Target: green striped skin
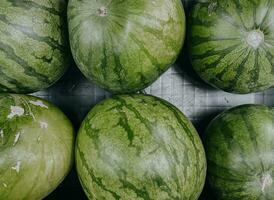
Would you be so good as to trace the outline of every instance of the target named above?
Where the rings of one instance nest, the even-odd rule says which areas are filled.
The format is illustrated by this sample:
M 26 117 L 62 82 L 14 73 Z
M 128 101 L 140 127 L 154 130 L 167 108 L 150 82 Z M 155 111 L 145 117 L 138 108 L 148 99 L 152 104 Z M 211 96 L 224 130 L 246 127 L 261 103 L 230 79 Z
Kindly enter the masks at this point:
M 73 128 L 70 122 L 64 114 L 57 108 L 53 105 L 41 99 L 35 97 L 20 95 L 0 94 L 0 185 L 0 200 L 39 200 L 45 197 L 58 186 L 65 177 L 69 171 L 73 162 L 74 144 L 74 139 Z
M 205 146 L 208 162 L 208 180 L 214 191 L 218 200 L 274 200 L 274 181 L 273 183 L 274 172 L 274 109 L 261 105 L 243 105 L 229 110 L 223 113 L 213 120 L 206 130 L 206 139 Z
M 0 0 L 0 92 L 29 93 L 43 89 L 48 87 L 58 80 L 64 73 L 68 65 L 69 52 L 66 22 L 66 0 L 60 0 Z
M 155 0 L 151 1 L 145 0 L 122 0 L 118 1 L 106 0 L 70 0 L 68 7 L 68 18 L 70 42 L 73 55 L 77 65 L 86 77 L 102 87 L 114 93 L 127 93 L 137 91 L 145 88 L 157 79 L 176 59 L 179 53 L 183 43 L 185 34 L 185 16 L 183 6 L 180 0 Z
M 192 63 L 194 68 L 201 77 L 203 79 L 212 85 L 225 91 L 233 93 L 249 93 L 264 90 L 274 86 L 274 25 L 273 21 L 274 13 L 274 0 L 208 0 L 203 3 L 197 3 L 194 7 L 191 14 L 189 34 L 189 47 Z
M 198 199 L 204 184 L 206 169 L 206 163 L 204 150 L 199 137 L 195 129 L 189 120 L 174 106 L 163 100 L 152 96 L 138 95 L 115 96 L 100 103 L 94 107 L 83 122 L 79 131 L 76 144 L 76 164 L 79 177 L 82 185 L 87 195 L 90 200 L 168 200 L 194 200 Z

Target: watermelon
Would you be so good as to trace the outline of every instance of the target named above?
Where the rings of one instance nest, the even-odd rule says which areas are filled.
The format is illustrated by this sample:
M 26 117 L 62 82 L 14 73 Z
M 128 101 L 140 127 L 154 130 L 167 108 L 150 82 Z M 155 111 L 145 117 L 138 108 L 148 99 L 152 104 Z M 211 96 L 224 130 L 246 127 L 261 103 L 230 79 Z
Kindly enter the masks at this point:
M 235 93 L 250 93 L 264 90 L 274 86 L 274 0 L 269 0 L 207 0 L 195 5 L 191 13 L 189 36 L 189 48 L 192 65 L 202 79 L 214 86 L 228 92 Z
M 8 0 L 1 0 L 0 7 L 0 92 L 25 93 L 29 93 L 43 89 L 48 87 L 58 80 L 64 73 L 68 66 L 69 52 L 66 22 L 66 0 L 20 0 L 16 0 L 12 1 Z
M 72 53 L 77 65 L 86 77 L 100 86 L 114 93 L 129 93 L 143 89 L 149 85 L 168 69 L 169 65 L 175 61 L 183 44 L 185 33 L 185 16 L 183 6 L 180 0 L 155 0 L 151 1 L 147 0 L 104 1 L 106 0 L 88 1 L 70 0 L 68 6 L 68 16 L 69 34 Z
M 42 199 L 57 187 L 65 177 L 69 171 L 73 162 L 74 137 L 73 132 L 73 128 L 70 122 L 64 114 L 57 108 L 53 105 L 39 98 L 23 95 L 0 94 L 0 185 L 0 200 L 37 200 Z
M 92 109 L 83 122 L 79 131 L 76 144 L 76 164 L 79 177 L 85 192 L 89 199 L 126 200 L 165 200 L 169 199 L 192 200 L 197 200 L 200 194 L 204 184 L 206 169 L 206 161 L 203 146 L 195 129 L 189 120 L 176 108 L 168 102 L 152 96 L 138 95 L 122 95 L 120 96 L 115 96 L 101 102 Z
M 211 122 L 206 131 L 206 140 L 205 145 L 208 162 L 208 180 L 218 200 L 274 200 L 274 156 L 274 109 L 263 105 L 243 105 L 231 109 L 221 114 Z

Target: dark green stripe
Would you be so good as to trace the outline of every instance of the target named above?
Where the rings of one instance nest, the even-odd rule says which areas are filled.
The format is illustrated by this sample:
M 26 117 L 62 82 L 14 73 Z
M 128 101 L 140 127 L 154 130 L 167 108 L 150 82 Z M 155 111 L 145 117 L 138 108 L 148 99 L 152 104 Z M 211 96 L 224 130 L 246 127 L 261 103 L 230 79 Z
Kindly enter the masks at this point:
M 225 67 L 220 73 L 216 73 L 216 74 L 212 81 L 214 81 L 215 77 L 219 79 L 220 80 L 222 80 L 223 76 L 225 76 L 227 72 L 231 71 L 231 70 L 230 66 L 234 65 L 234 62 L 238 60 L 233 60 L 235 61 L 231 62 L 231 64 Z M 241 55 L 240 53 L 239 58 L 243 55 L 245 54 L 247 49 L 243 49 L 241 52 Z M 248 57 L 245 57 L 245 59 L 248 59 Z M 220 59 L 220 60 L 221 61 L 223 58 Z M 239 66 L 242 68 L 244 67 Z
M 122 72 L 125 73 L 125 69 L 124 68 L 122 64 L 121 65 L 120 57 L 116 51 L 114 45 L 112 45 L 112 50 L 115 64 L 114 62 L 114 72 L 118 77 L 117 82 L 120 86 L 122 90 L 128 86 L 124 84 L 126 75 L 124 73 L 124 77 L 122 74 Z
M 133 20 L 133 18 L 131 22 L 140 27 L 142 27 L 142 29 L 143 31 L 151 34 L 155 37 L 160 41 L 162 40 L 164 36 L 164 32 L 161 30 L 154 29 L 147 25 L 139 22 L 137 20 Z M 171 47 L 179 45 L 175 42 L 179 42 L 173 39 L 175 38 L 169 37 L 165 37 L 165 39 L 168 39 L 165 42 L 166 47 Z M 119 13 L 112 13 L 112 15 L 119 19 L 118 21 L 114 19 L 111 21 L 118 25 L 121 26 L 120 20 L 126 20 L 124 15 Z M 141 15 L 138 16 L 141 17 Z
M 103 58 L 101 59 L 101 63 L 100 68 L 104 79 L 107 80 L 107 69 L 106 69 L 108 65 L 108 59 L 107 48 L 106 41 L 107 43 L 106 39 L 105 39 L 101 42 L 103 43 L 102 48 L 102 52 Z M 103 34 L 103 38 L 105 38 L 106 38 L 106 34 L 104 30 Z M 92 47 L 90 47 L 91 53 L 92 51 Z M 112 44 L 111 37 L 109 42 L 111 42 Z
M 83 188 L 85 193 L 88 197 L 90 199 L 94 199 L 95 198 L 93 194 L 94 193 L 91 193 L 90 189 L 86 187 L 81 177 L 82 176 L 78 176 L 78 178 L 82 187 Z
M 235 44 L 237 45 L 234 45 L 224 49 L 215 51 L 216 50 L 212 49 L 202 54 L 196 54 L 198 55 L 193 54 L 192 57 L 193 60 L 202 59 L 204 59 L 210 56 L 219 55 L 221 55 L 221 58 L 219 59 L 223 59 L 222 56 L 224 56 L 232 52 L 238 47 L 239 47 L 239 44 Z M 217 66 L 213 65 L 211 66 L 214 68 Z
M 88 175 L 89 175 L 93 183 L 97 185 L 99 187 L 106 192 L 111 194 L 114 198 L 114 199 L 118 200 L 122 199 L 121 198 L 118 194 L 111 190 L 106 187 L 102 182 L 102 178 L 96 177 L 92 169 L 93 168 L 88 166 L 90 165 L 86 162 L 85 155 L 80 149 L 79 145 L 78 144 L 77 151 L 78 153 L 84 168 L 88 171 Z
M 209 78 L 208 77 L 209 82 L 216 83 L 216 85 L 219 85 L 222 80 L 223 82 L 223 78 L 227 75 L 227 73 L 231 72 L 231 67 L 235 66 L 234 62 L 239 60 L 235 59 L 237 60 L 233 60 L 229 65 L 225 66 L 221 72 L 214 74 L 214 76 Z M 236 83 L 236 81 L 238 81 L 237 75 L 240 75 L 236 73 L 236 75 L 233 79 L 230 83 L 227 81 L 229 85 L 225 85 L 221 86 L 226 90 L 229 91 L 229 88 L 230 90 L 232 84 L 231 82 Z M 238 59 L 242 57 L 245 53 L 246 55 L 247 48 L 245 48 L 240 51 L 241 53 L 238 58 Z M 244 70 L 245 68 L 240 64 L 237 69 L 239 70 L 240 69 Z M 243 60 L 247 59 L 249 58 L 247 54 L 246 56 Z M 221 61 L 223 57 L 221 56 L 219 60 L 221 63 Z M 215 61 L 214 65 L 215 67 L 215 63 L 218 66 L 219 63 L 217 63 Z M 223 56 L 225 56 L 224 54 Z
M 257 5 L 255 4 L 253 4 L 253 21 L 254 23 L 252 29 L 258 29 L 259 28 L 257 22 L 256 24 L 257 19 L 256 21 L 257 17 Z
M 161 65 L 154 56 L 150 54 L 149 50 L 145 47 L 142 41 L 138 40 L 138 38 L 133 34 L 129 34 L 130 38 L 135 42 L 142 52 L 144 52 L 146 56 L 149 60 L 156 68 L 158 72 L 158 75 L 162 74 L 163 70 L 161 67 Z
M 15 62 L 24 69 L 25 74 L 26 74 L 32 77 L 37 77 L 38 80 L 48 84 L 49 83 L 51 83 L 51 80 L 46 76 L 40 73 L 39 73 L 33 68 L 24 60 L 21 57 L 17 56 L 12 47 L 1 42 L 0 43 L 0 50 L 6 54 L 7 58 L 8 58 Z
M 238 67 L 238 69 L 236 71 L 236 75 L 233 81 L 231 82 L 230 83 L 228 87 L 228 89 L 232 88 L 236 86 L 238 81 L 240 80 L 243 73 L 246 68 L 244 65 L 245 65 L 248 60 L 250 55 L 252 52 L 249 48 L 249 52 L 248 54 Z
M 159 74 L 163 73 L 162 72 L 162 70 L 159 63 L 158 62 L 156 58 L 151 55 L 149 51 L 144 45 L 142 41 L 138 40 L 138 39 L 134 34 L 130 33 L 129 35 L 130 37 L 140 49 L 140 50 L 144 52 L 146 56 L 149 60 L 156 68 Z M 113 22 L 119 26 L 121 27 L 119 28 L 124 28 L 122 24 L 121 24 L 115 20 Z
M 253 145 L 254 151 L 261 166 L 261 171 L 264 172 L 266 170 L 264 166 L 263 162 L 260 157 L 260 149 L 258 148 L 257 135 L 258 134 L 255 130 L 254 125 L 253 127 L 253 122 L 250 121 L 248 116 L 250 114 L 243 109 L 239 113 L 243 120 L 245 124 L 246 129 L 249 134 L 250 139 Z
M 246 30 L 246 29 L 239 24 L 234 20 L 233 16 L 232 16 L 223 9 L 222 10 L 219 6 L 220 10 L 216 10 L 217 13 L 216 13 L 219 17 L 220 18 L 231 25 L 239 30 L 247 31 Z M 204 19 L 200 19 L 196 17 L 197 18 L 192 18 L 191 22 L 192 26 L 198 25 L 201 26 L 209 28 L 212 27 L 216 26 L 216 23 L 214 21 L 210 22 L 211 23 L 205 21 Z M 209 3 L 205 7 L 206 10 L 208 10 Z
M 229 180 L 237 182 L 242 182 L 253 181 L 254 173 L 256 173 L 256 171 L 254 171 L 246 170 L 245 173 L 233 170 L 230 168 L 225 166 L 221 166 L 220 164 L 209 158 L 208 159 L 208 172 L 210 176 L 217 177 L 223 180 Z M 217 148 L 216 150 L 218 150 Z
M 259 57 L 259 52 L 258 48 L 255 52 L 255 60 L 252 72 L 251 71 L 250 82 L 252 82 L 259 83 L 260 67 L 258 62 L 260 61 L 258 61 Z M 251 91 L 253 86 L 251 84 L 250 86 L 249 84 L 249 88 Z
M 48 36 L 40 36 L 36 33 L 34 31 L 32 27 L 22 26 L 24 25 L 13 24 L 7 20 L 6 16 L 2 14 L 2 16 L 0 13 L 0 21 L 1 21 L 6 24 L 11 26 L 15 29 L 19 31 L 30 38 L 39 42 L 41 42 L 45 43 L 51 47 L 51 48 L 56 49 L 57 49 L 62 52 L 66 51 L 65 47 L 63 45 L 59 44 L 58 40 L 54 40 L 54 39 Z
M 24 83 L 22 83 L 11 77 L 4 73 L 2 69 L 1 68 L 4 68 L 0 66 L 0 76 L 3 80 L 5 80 L 16 87 L 16 90 L 25 91 L 31 91 L 32 88 L 25 86 Z M 8 87 L 2 84 L 1 83 L 0 89 L 1 87 L 7 89 L 9 91 L 11 91 L 11 88 Z
M 100 138 L 100 130 L 92 128 L 92 125 L 89 123 L 85 123 L 83 129 L 84 127 L 86 135 L 90 138 L 96 150 L 100 149 L 99 148 L 100 142 L 99 136 Z M 99 158 L 100 156 L 100 151 L 97 151 L 98 155 Z M 91 122 L 91 120 L 87 120 L 87 122 Z
M 130 142 L 130 144 L 131 146 L 134 138 L 134 132 L 131 128 L 130 126 L 126 115 L 123 111 L 124 110 L 120 110 L 119 113 L 121 116 L 119 120 L 118 125 L 122 127 L 126 132 L 129 140 Z
M 264 26 L 265 21 L 267 20 L 270 15 L 270 14 L 272 10 L 272 0 L 268 0 L 267 5 L 267 11 L 264 17 L 263 18 L 263 19 L 260 25 L 260 28 L 264 31 L 266 27 L 267 29 L 268 25 L 266 26 Z
M 140 188 L 138 188 L 133 184 L 126 180 L 127 172 L 124 170 L 120 168 L 120 176 L 119 180 L 122 184 L 123 188 L 126 188 L 134 192 L 137 196 L 138 197 L 140 197 L 145 200 L 153 200 L 149 195 L 148 191 L 146 191 L 146 188 L 138 189 Z
M 237 144 L 238 148 L 240 149 L 239 154 L 241 158 L 242 163 L 248 170 L 252 172 L 252 174 L 255 173 L 254 169 L 251 165 L 250 167 L 249 164 L 245 159 L 245 156 L 243 154 L 244 150 L 243 150 L 241 145 L 238 140 L 235 139 L 233 134 L 231 134 L 235 131 L 231 130 L 231 129 L 229 125 L 224 118 L 220 118 L 220 122 L 219 127 L 218 125 L 220 131 L 218 132 L 222 133 L 223 137 L 224 137 L 224 141 L 227 145 L 229 151 L 233 151 L 233 149 L 231 149 L 234 143 Z M 245 171 L 245 174 L 250 173 L 247 171 Z
M 159 175 L 155 170 L 156 176 L 153 180 L 154 180 L 159 188 L 161 188 L 161 190 L 167 193 L 169 198 L 169 199 L 178 200 L 182 199 L 182 197 L 174 196 L 173 193 L 172 188 L 170 188 L 168 184 L 165 182 L 161 176 L 162 175 Z M 181 193 L 180 188 L 179 189 L 177 184 L 177 191 L 179 195 Z
M 36 8 L 47 11 L 48 12 L 51 14 L 61 16 L 65 13 L 63 13 L 51 7 L 47 7 L 39 4 L 35 1 L 27 0 L 5 0 L 10 3 L 11 3 L 11 5 L 15 7 L 19 7 L 25 9 L 25 10 L 29 10 L 33 8 Z M 65 3 L 62 3 L 64 5 L 59 5 L 62 9 L 62 6 L 65 6 Z M 62 2 L 62 0 L 58 0 L 58 2 Z M 64 8 L 63 8 L 64 10 L 66 9 Z
M 141 115 L 138 110 L 131 105 L 126 102 L 122 97 L 118 96 L 115 96 L 111 98 L 115 99 L 114 100 L 118 101 L 121 105 L 125 107 L 133 113 L 137 119 L 139 119 L 142 124 L 144 124 L 148 131 L 150 132 L 151 130 L 150 122 Z
M 247 29 L 252 28 L 250 27 L 248 28 L 245 24 L 243 19 L 241 13 L 243 13 L 243 9 L 242 4 L 238 1 L 240 0 L 232 0 L 232 1 L 235 5 L 236 10 L 235 8 L 235 10 L 241 22 L 241 25 L 246 29 L 244 30 L 249 30 Z
M 195 36 L 191 44 L 193 46 L 201 45 L 205 43 L 212 42 L 218 42 L 227 41 L 231 41 L 235 42 L 235 40 L 239 40 L 239 44 L 241 44 L 242 40 L 242 39 L 239 35 L 239 37 L 222 38 L 224 37 L 218 38 L 205 37 L 201 36 Z
M 274 77 L 274 63 L 272 61 L 274 60 L 274 56 L 266 49 L 265 50 L 265 45 L 260 49 L 266 54 L 266 58 L 268 61 L 272 66 L 271 71 L 271 73 Z
M 172 105 L 166 101 L 164 100 L 157 100 L 161 102 L 161 104 L 165 105 L 168 109 L 172 111 L 174 115 L 178 122 L 184 130 L 184 131 L 188 136 L 191 142 L 193 147 L 196 150 L 194 150 L 196 157 L 196 159 L 199 159 L 199 154 L 201 154 L 200 148 L 198 148 L 196 143 L 197 143 L 194 138 L 193 131 L 195 129 L 193 126 L 193 130 L 190 130 L 187 124 L 191 122 L 185 122 L 180 115 L 180 111 L 179 111 Z M 197 162 L 196 167 L 197 171 L 201 168 L 200 163 L 201 162 Z M 196 180 L 195 178 L 196 184 L 194 185 L 200 185 L 197 183 L 201 180 L 197 178 Z M 199 140 L 199 138 L 195 138 L 198 140 Z

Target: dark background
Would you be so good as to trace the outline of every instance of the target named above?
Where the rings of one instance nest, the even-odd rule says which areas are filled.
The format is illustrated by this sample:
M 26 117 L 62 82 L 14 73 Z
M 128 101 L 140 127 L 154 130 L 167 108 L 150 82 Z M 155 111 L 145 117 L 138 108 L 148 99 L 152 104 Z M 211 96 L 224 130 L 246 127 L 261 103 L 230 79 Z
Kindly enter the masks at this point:
M 85 115 L 89 110 L 86 108 L 90 108 L 95 105 L 88 103 L 83 111 L 81 107 L 77 108 L 77 104 L 80 100 L 82 105 L 85 100 L 91 96 L 85 96 L 85 92 L 95 93 L 99 89 L 91 83 L 87 82 L 83 75 L 79 71 L 73 62 L 72 62 L 70 67 L 68 71 L 62 79 L 56 84 L 50 88 L 44 91 L 33 94 L 46 99 L 47 99 L 55 104 L 60 107 L 71 120 L 74 125 L 76 131 L 78 128 Z M 87 200 L 79 182 L 75 168 L 73 165 L 73 168 L 69 174 L 60 186 L 44 200 Z M 182 67 L 185 73 L 186 73 L 195 81 L 201 82 L 201 80 L 197 77 L 192 69 L 188 59 L 186 48 L 184 48 L 175 65 L 180 68 Z M 208 123 L 215 115 L 217 113 L 211 113 L 210 115 L 206 115 L 203 120 L 196 122 L 195 125 L 199 132 L 202 133 L 205 127 Z M 214 200 L 211 194 L 210 189 L 206 183 L 205 188 L 199 200 Z M 188 16 L 189 10 L 194 1 L 195 0 L 182 0 L 185 7 L 186 12 L 186 16 Z M 81 82 L 81 86 L 80 90 L 83 90 L 83 94 L 79 99 L 79 90 L 77 95 L 73 93 Z M 105 97 L 109 96 L 109 93 L 105 92 Z M 99 98 L 105 98 L 100 96 L 96 101 L 102 100 Z M 70 106 L 73 101 L 74 105 Z M 67 94 L 71 92 L 70 96 Z

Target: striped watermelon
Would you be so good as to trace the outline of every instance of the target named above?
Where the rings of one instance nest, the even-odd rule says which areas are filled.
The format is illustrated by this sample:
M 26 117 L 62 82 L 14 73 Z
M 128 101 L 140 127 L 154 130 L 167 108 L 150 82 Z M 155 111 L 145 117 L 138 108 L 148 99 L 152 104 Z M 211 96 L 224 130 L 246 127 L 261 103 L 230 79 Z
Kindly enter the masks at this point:
M 39 98 L 29 96 L 19 95 L 0 94 L 0 185 L 0 200 L 37 200 L 42 199 L 55 189 L 64 178 L 68 172 L 73 161 L 73 148 L 74 144 L 73 127 L 67 118 L 61 111 L 51 104 Z
M 261 105 L 244 105 L 229 110 L 218 116 L 209 126 L 206 131 L 206 151 L 208 162 L 208 174 L 209 182 L 213 189 L 216 195 L 216 199 L 221 200 L 274 200 L 274 181 L 273 183 L 274 172 L 274 109 Z
M 198 74 L 206 81 L 212 85 L 228 92 L 237 93 L 249 93 L 264 90 L 274 86 L 274 0 L 269 0 L 208 0 L 201 3 L 197 3 L 193 9 L 191 16 L 189 44 L 192 63 Z
M 75 0 L 70 0 L 68 7 L 68 18 L 70 41 L 73 55 L 77 65 L 86 77 L 102 87 L 115 93 L 125 93 L 137 91 L 143 89 L 157 79 L 176 59 L 179 53 L 183 43 L 185 32 L 185 16 L 183 7 L 180 0 L 141 0 L 109 1 L 99 0 L 95 1 L 85 0 L 81 1 Z
M 67 38 L 66 18 L 66 0 L 11 0 L 1 0 L 0 7 L 0 92 L 30 93 L 48 87 L 60 78 L 65 71 L 68 65 L 68 55 L 69 51 Z
M 94 107 L 83 122 L 78 134 L 76 148 L 76 164 L 81 183 L 89 199 L 126 200 L 135 200 L 139 199 L 154 200 L 165 200 L 169 199 L 188 200 L 194 200 L 198 199 L 204 184 L 206 168 L 206 161 L 203 147 L 199 137 L 195 129 L 189 120 L 176 108 L 167 102 L 156 97 L 141 95 L 135 95 L 129 96 L 126 95 L 122 96 L 115 96 L 100 103 Z

